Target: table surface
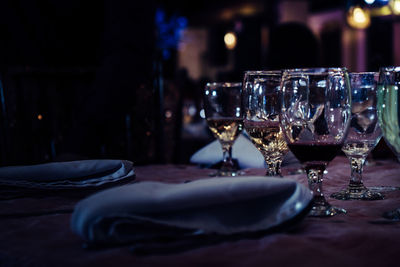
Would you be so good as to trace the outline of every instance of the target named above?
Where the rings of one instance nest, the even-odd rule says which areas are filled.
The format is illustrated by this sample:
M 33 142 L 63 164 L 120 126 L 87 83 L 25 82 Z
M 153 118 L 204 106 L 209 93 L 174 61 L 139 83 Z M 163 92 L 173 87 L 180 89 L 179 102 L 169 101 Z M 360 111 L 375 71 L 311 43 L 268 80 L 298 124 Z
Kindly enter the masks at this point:
M 345 208 L 349 213 L 327 218 L 306 217 L 294 227 L 254 238 L 244 238 L 237 240 L 227 240 L 213 244 L 204 245 L 183 251 L 166 253 L 155 252 L 145 256 L 134 254 L 130 246 L 98 249 L 85 249 L 83 240 L 70 230 L 70 217 L 75 204 L 91 192 L 62 192 L 55 194 L 43 194 L 0 200 L 0 266 L 119 266 L 125 264 L 136 266 L 182 266 L 210 266 L 291 266 L 295 264 L 299 266 L 399 266 L 400 238 L 400 222 L 393 222 L 382 218 L 383 212 L 400 207 L 400 190 L 385 191 L 385 200 L 371 201 L 344 201 L 332 199 L 328 196 L 346 186 L 349 180 L 350 169 L 348 160 L 340 155 L 328 166 L 324 181 L 324 191 L 330 203 Z M 153 180 L 177 183 L 189 180 L 207 178 L 211 170 L 189 165 L 152 165 L 135 167 L 137 181 Z M 364 167 L 364 184 L 368 186 L 400 186 L 400 164 L 391 160 L 375 160 Z M 283 167 L 283 175 L 307 185 L 305 173 L 288 175 L 298 167 Z M 245 169 L 246 175 L 263 175 L 265 171 L 261 169 Z

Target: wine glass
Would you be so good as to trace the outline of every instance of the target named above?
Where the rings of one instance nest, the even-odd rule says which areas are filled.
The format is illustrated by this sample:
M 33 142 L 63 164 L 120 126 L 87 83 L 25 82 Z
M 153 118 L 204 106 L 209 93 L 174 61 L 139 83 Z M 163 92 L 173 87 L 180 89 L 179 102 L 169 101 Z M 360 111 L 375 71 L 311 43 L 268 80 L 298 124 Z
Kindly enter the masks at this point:
M 399 125 L 400 111 L 399 101 L 400 93 L 399 94 L 400 86 L 400 67 L 384 67 L 380 69 L 378 91 L 378 118 L 380 126 L 382 130 L 383 136 L 387 144 L 396 156 L 400 163 L 400 129 Z M 395 210 L 384 213 L 384 217 L 395 220 L 400 220 L 400 208 Z
M 309 215 L 321 217 L 333 216 L 339 213 L 347 213 L 344 209 L 331 206 L 325 198 L 322 188 L 323 175 L 326 167 L 340 151 L 343 145 L 349 129 L 351 114 L 351 94 L 347 68 L 310 68 L 308 69 L 300 69 L 284 70 L 281 85 L 283 97 L 282 111 L 280 117 L 282 129 L 289 148 L 295 156 L 303 165 L 307 174 L 309 186 L 314 196 L 314 202 Z
M 364 72 L 360 73 L 349 73 L 351 89 L 352 104 L 351 121 L 349 132 L 344 144 L 342 150 L 349 159 L 351 168 L 351 175 L 349 185 L 344 189 L 331 195 L 334 198 L 344 200 L 356 199 L 369 200 L 376 200 L 383 199 L 383 195 L 378 192 L 374 192 L 365 187 L 362 181 L 362 176 L 363 166 L 368 155 L 380 140 L 382 133 L 378 123 L 377 108 L 377 92 L 378 72 Z
M 232 159 L 232 146 L 235 141 L 241 132 L 243 127 L 243 122 L 241 106 L 242 83 L 218 82 L 213 83 L 207 83 L 204 92 L 204 107 L 205 115 L 209 128 L 215 137 L 221 144 L 223 152 L 223 160 L 220 169 L 211 176 L 238 176 L 240 173 L 235 166 Z
M 244 127 L 255 147 L 261 152 L 264 157 L 267 167 L 266 176 L 281 176 L 281 164 L 285 155 L 289 150 L 280 127 L 279 118 L 279 114 L 281 111 L 281 102 L 282 102 L 280 86 L 282 76 L 280 71 L 247 71 L 244 76 L 243 99 L 244 121 L 243 119 Z

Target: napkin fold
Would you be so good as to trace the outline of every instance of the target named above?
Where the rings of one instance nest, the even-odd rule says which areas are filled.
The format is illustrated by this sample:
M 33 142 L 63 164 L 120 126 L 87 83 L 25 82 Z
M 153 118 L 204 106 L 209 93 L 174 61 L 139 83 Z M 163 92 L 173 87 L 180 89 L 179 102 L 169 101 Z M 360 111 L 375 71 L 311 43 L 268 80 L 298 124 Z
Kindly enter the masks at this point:
M 55 162 L 42 164 L 21 166 L 0 167 L 0 185 L 20 187 L 31 188 L 54 188 L 79 187 L 96 186 L 130 177 L 134 175 L 133 165 L 132 162 L 121 160 L 79 160 L 81 161 Z
M 138 243 L 156 239 L 204 234 L 228 235 L 266 230 L 279 225 L 299 215 L 309 204 L 312 198 L 312 193 L 306 187 L 295 181 L 287 178 L 271 178 L 252 176 L 233 178 L 208 178 L 181 184 L 171 184 L 159 182 L 142 182 L 113 188 L 96 193 L 81 201 L 76 205 L 71 218 L 71 229 L 89 243 L 104 244 Z
M 265 168 L 265 162 L 264 158 L 262 154 L 244 134 L 240 134 L 236 140 L 232 147 L 232 157 L 238 161 L 239 166 L 241 169 L 250 168 Z M 210 166 L 216 164 L 222 160 L 222 149 L 219 141 L 215 140 L 199 150 L 192 155 L 189 162 L 196 164 Z M 284 158 L 282 166 L 299 163 L 292 153 L 289 151 Z

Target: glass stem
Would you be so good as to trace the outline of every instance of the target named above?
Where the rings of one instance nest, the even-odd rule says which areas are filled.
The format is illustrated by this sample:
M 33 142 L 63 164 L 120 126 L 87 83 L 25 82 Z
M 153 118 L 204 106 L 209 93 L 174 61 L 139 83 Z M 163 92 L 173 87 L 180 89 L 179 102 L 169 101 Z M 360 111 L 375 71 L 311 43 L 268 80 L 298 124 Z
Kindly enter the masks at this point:
M 350 157 L 351 173 L 350 187 L 351 186 L 358 187 L 363 186 L 362 180 L 362 176 L 363 166 L 365 161 L 365 157 L 359 158 Z
M 266 176 L 282 176 L 281 173 L 281 165 L 282 161 L 280 160 L 277 160 L 273 161 L 267 162 L 267 167 Z
M 324 165 L 314 165 L 310 166 L 306 166 L 305 170 L 306 170 L 307 174 L 309 187 L 313 193 L 314 198 L 314 202 L 318 205 L 325 205 L 326 201 L 322 190 L 323 174 L 325 167 Z
M 234 164 L 232 158 L 232 145 L 228 143 L 224 143 L 226 144 L 222 144 L 223 156 L 223 161 L 221 169 L 224 170 L 233 170 L 234 166 Z

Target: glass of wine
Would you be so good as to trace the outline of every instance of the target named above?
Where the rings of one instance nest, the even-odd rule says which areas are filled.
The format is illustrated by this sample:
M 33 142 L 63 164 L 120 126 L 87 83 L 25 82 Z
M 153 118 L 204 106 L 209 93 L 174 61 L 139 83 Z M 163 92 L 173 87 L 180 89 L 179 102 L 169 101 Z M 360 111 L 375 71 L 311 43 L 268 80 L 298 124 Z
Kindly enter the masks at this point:
M 236 176 L 240 174 L 232 160 L 232 146 L 242 130 L 243 126 L 243 122 L 241 104 L 242 83 L 218 82 L 213 83 L 207 83 L 204 92 L 204 107 L 205 115 L 209 128 L 215 137 L 221 144 L 223 152 L 223 160 L 220 169 L 211 176 Z
M 344 209 L 330 205 L 323 194 L 322 185 L 324 170 L 340 151 L 343 145 L 349 129 L 351 114 L 351 94 L 348 73 L 346 68 L 310 68 L 308 69 L 300 69 L 284 70 L 281 84 L 283 101 L 280 119 L 284 135 L 290 150 L 303 165 L 307 174 L 309 186 L 313 193 L 314 197 L 313 205 L 309 215 L 321 217 L 333 216 L 339 213 L 346 213 Z
M 281 165 L 283 158 L 289 150 L 285 141 L 279 121 L 279 114 L 281 111 L 282 97 L 280 86 L 282 76 L 281 71 L 247 71 L 244 76 L 242 100 L 243 102 L 244 118 L 243 123 L 245 129 L 256 148 L 263 154 L 267 167 L 266 176 L 281 176 Z
M 378 120 L 385 140 L 387 144 L 396 156 L 400 163 L 400 126 L 399 122 L 400 114 L 400 108 L 399 104 L 400 96 L 400 67 L 382 67 L 379 73 L 378 96 Z M 393 220 L 400 220 L 400 207 L 398 209 L 384 213 L 384 217 Z
M 382 133 L 378 123 L 377 108 L 377 85 L 379 76 L 377 72 L 364 72 L 360 73 L 349 73 L 351 89 L 352 105 L 350 129 L 342 150 L 349 159 L 351 168 L 351 175 L 349 185 L 344 189 L 331 195 L 334 198 L 344 200 L 356 199 L 367 200 L 378 200 L 383 199 L 383 195 L 378 192 L 374 192 L 368 189 L 362 182 L 362 176 L 363 166 L 368 155 L 380 140 Z

